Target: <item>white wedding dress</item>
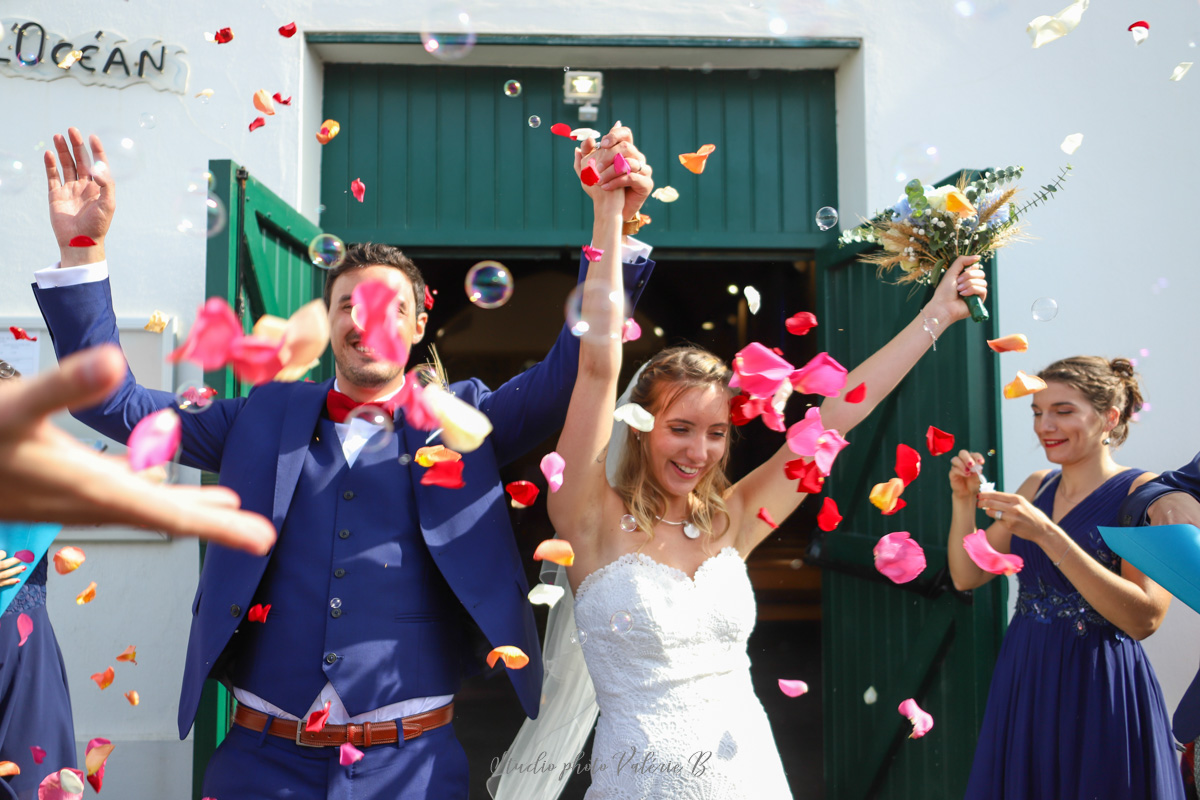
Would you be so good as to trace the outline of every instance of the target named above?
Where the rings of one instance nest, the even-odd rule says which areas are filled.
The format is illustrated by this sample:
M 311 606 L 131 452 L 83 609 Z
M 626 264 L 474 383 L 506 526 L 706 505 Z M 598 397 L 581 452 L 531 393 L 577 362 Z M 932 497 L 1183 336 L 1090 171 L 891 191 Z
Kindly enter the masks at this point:
M 694 578 L 639 553 L 628 554 L 588 575 L 577 591 L 574 609 L 577 631 L 600 710 L 592 752 L 591 786 L 584 800 L 788 800 L 792 797 L 765 713 L 752 688 L 746 645 L 756 619 L 755 600 L 745 565 L 737 550 L 729 546 L 700 565 Z

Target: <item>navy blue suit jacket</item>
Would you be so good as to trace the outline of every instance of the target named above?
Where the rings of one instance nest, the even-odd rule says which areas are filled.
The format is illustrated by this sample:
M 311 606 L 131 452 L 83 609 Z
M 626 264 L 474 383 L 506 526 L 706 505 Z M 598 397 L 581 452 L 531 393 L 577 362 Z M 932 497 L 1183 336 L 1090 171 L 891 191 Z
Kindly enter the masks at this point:
M 579 341 L 564 327 L 546 359 L 492 391 L 476 378 L 452 384 L 452 392 L 490 417 L 494 430 L 479 449 L 464 456 L 463 488 L 455 490 L 420 485 L 420 470 L 410 470 L 423 538 L 446 581 L 492 645 L 517 645 L 531 658 L 524 669 L 506 671 L 528 716 L 538 714 L 543 673 L 538 633 L 526 594 L 529 589 L 510 523 L 498 470 L 559 429 L 563 423 L 578 368 Z M 183 414 L 182 464 L 219 474 L 221 484 L 238 492 L 244 509 L 262 514 L 281 529 L 327 392 L 333 379 L 322 383 L 268 383 L 246 397 L 220 400 L 202 414 Z M 180 737 L 185 738 L 195 718 L 202 688 L 250 604 L 270 559 L 210 544 L 205 559 L 195 600 L 178 717 Z M 81 349 L 119 341 L 108 279 L 99 282 L 34 291 L 60 359 Z M 121 386 L 101 405 L 74 413 L 77 418 L 104 435 L 124 443 L 133 427 L 145 416 L 175 403 L 174 393 L 142 388 L 129 372 Z M 652 260 L 625 265 L 626 284 L 635 303 L 655 265 Z M 426 442 L 427 432 L 403 427 L 403 452 L 413 453 Z M 588 262 L 581 260 L 581 280 Z

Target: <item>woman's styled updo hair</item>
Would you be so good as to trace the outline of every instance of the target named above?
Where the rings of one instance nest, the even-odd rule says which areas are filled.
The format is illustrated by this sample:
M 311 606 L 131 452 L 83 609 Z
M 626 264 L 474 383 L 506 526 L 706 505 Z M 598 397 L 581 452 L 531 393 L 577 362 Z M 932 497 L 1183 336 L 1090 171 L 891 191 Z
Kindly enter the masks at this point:
M 718 356 L 697 347 L 676 347 L 660 351 L 648 361 L 630 393 L 630 400 L 658 417 L 688 390 L 715 387 L 730 399 L 733 394 L 728 385 L 733 372 Z M 629 427 L 616 474 L 615 488 L 637 521 L 640 530 L 648 533 L 647 543 L 652 540 L 654 526 L 666 509 L 666 495 L 648 468 L 648 437 L 641 437 Z M 728 513 L 722 496 L 730 485 L 725 473 L 729 452 L 728 444 L 721 462 L 702 477 L 689 499 L 689 519 L 704 532 L 706 541 L 717 538 L 714 522 L 718 515 Z
M 1120 415 L 1117 423 L 1109 435 L 1114 445 L 1119 445 L 1127 439 L 1130 417 L 1142 408 L 1143 400 L 1138 380 L 1131 362 L 1124 358 L 1105 359 L 1097 356 L 1075 356 L 1054 362 L 1038 373 L 1038 377 L 1048 382 L 1054 381 L 1074 387 L 1086 396 L 1094 409 L 1103 416 L 1112 408 L 1118 409 Z

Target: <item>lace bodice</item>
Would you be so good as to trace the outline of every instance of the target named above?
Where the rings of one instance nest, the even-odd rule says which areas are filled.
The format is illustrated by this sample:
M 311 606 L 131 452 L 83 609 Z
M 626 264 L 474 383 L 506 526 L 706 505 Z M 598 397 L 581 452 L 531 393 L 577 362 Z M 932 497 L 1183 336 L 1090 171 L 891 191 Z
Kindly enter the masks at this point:
M 586 800 L 640 800 L 644 797 L 669 797 L 673 800 L 773 800 L 791 797 L 763 709 L 752 689 L 746 644 L 757 617 L 754 596 L 744 562 L 735 548 L 727 547 L 701 564 L 694 578 L 642 554 L 628 554 L 589 575 L 577 589 L 575 611 L 578 638 L 595 688 L 600 714 L 592 755 L 592 785 Z

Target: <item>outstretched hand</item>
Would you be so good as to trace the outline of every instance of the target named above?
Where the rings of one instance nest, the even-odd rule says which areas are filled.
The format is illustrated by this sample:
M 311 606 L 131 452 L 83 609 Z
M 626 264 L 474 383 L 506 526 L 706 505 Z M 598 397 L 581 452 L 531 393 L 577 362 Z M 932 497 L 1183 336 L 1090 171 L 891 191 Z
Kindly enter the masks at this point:
M 145 527 L 178 536 L 197 537 L 257 554 L 266 554 L 277 537 L 272 523 L 260 515 L 241 511 L 238 495 L 224 487 L 190 487 L 152 484 L 131 471 L 124 458 L 99 455 L 53 425 L 47 416 L 66 407 L 86 407 L 100 402 L 121 384 L 127 368 L 117 347 L 103 346 L 64 358 L 59 369 L 29 380 L 0 380 L 0 519 L 71 524 L 115 524 Z
M 605 190 L 626 189 L 622 220 L 632 219 L 638 212 L 654 188 L 653 171 L 643 154 L 634 145 L 632 131 L 618 122 L 603 136 L 598 144 L 592 138 L 582 142 L 579 146 L 585 159 L 592 156 L 596 158 L 600 181 L 597 185 Z M 630 171 L 619 175 L 613 162 L 617 153 L 622 155 L 629 167 Z
M 988 287 L 983 270 L 976 265 L 981 258 L 977 256 L 959 256 L 944 273 L 926 312 L 937 319 L 939 325 L 944 326 L 969 317 L 970 311 L 963 297 L 977 295 L 981 301 L 986 301 Z
M 102 144 L 97 136 L 90 136 L 90 157 L 81 132 L 73 127 L 68 129 L 68 138 L 56 133 L 53 139 L 57 153 L 47 151 L 44 156 L 48 184 L 50 221 L 62 255 L 62 266 L 72 266 L 104 260 L 103 244 L 115 211 L 115 187 Z M 78 237 L 85 237 L 95 242 L 94 246 L 71 246 L 70 242 Z

